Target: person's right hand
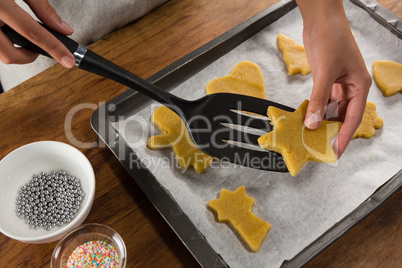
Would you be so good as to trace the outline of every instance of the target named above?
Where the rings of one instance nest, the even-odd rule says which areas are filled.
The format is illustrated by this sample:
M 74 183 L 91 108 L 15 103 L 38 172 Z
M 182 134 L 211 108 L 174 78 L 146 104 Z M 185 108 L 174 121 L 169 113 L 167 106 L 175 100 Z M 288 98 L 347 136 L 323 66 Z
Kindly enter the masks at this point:
M 38 23 L 16 3 L 12 0 L 0 0 L 0 27 L 6 24 L 20 34 L 47 52 L 55 59 L 65 67 L 69 68 L 74 67 L 75 59 L 71 52 L 58 40 Z M 61 19 L 52 7 L 47 0 L 24 0 L 35 14 L 45 25 L 58 32 L 65 35 L 70 35 L 74 32 L 71 27 Z M 38 55 L 26 49 L 16 47 L 1 30 L 0 33 L 0 61 L 6 64 L 22 64 L 29 63 L 35 60 Z
M 334 119 L 344 122 L 333 145 L 338 157 L 341 157 L 362 120 L 372 80 L 348 23 L 342 0 L 296 0 L 302 14 L 304 27 L 303 32 L 303 39 L 309 64 L 313 75 L 313 87 L 306 115 L 305 126 L 311 129 L 317 129 L 323 120 L 328 104 L 333 103 L 337 104 L 337 115 Z

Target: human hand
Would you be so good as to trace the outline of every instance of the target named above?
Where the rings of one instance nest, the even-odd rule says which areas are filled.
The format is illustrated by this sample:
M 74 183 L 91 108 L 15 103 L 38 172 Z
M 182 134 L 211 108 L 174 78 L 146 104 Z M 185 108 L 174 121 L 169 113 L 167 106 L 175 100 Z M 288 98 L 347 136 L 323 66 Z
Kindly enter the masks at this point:
M 40 47 L 65 67 L 70 68 L 74 66 L 75 58 L 67 48 L 51 34 L 40 25 L 13 0 L 0 0 L 0 27 L 6 24 L 33 43 Z M 74 32 L 71 27 L 61 19 L 48 2 L 47 0 L 24 0 L 35 14 L 43 23 L 52 29 L 66 35 L 70 35 Z M 38 55 L 26 49 L 15 47 L 3 32 L 0 31 L 0 60 L 6 64 L 24 64 L 34 61 Z
M 313 87 L 306 115 L 305 126 L 311 129 L 315 129 L 319 127 L 325 115 L 329 103 L 337 102 L 337 115 L 335 119 L 344 122 L 338 134 L 333 147 L 339 158 L 344 152 L 351 139 L 361 122 L 367 100 L 367 96 L 372 82 L 359 49 L 348 24 L 341 0 L 297 0 L 304 21 L 303 39 L 307 56 L 313 76 Z

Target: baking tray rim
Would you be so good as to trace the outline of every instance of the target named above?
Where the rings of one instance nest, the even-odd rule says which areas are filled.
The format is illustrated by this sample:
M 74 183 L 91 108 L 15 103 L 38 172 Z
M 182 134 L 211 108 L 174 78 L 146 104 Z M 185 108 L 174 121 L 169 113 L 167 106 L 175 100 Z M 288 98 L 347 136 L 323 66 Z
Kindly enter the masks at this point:
M 119 118 L 116 114 L 109 116 L 130 99 L 142 98 L 142 95 L 129 89 L 104 104 L 94 111 L 90 119 L 91 125 L 95 132 L 119 160 L 144 193 L 199 263 L 202 267 L 228 267 L 225 261 L 209 244 L 205 237 L 198 230 L 176 202 L 167 189 L 161 185 L 153 175 L 146 169 L 142 168 L 133 170 L 127 160 L 136 153 L 127 145 L 111 124 L 111 118 Z M 402 188 L 402 169 L 380 187 L 368 198 L 352 211 L 306 247 L 291 259 L 283 262 L 281 267 L 299 267 L 306 264 L 379 207 L 395 193 Z M 166 90 L 171 90 L 177 86 L 177 79 L 167 79 L 175 77 L 183 71 L 187 73 L 180 83 L 186 80 L 209 64 L 218 58 L 201 63 L 201 67 L 192 72 L 186 66 L 197 63 L 194 59 L 207 56 L 210 51 L 215 50 L 222 52 L 219 45 L 225 42 L 230 42 L 230 38 L 235 38 L 237 34 L 253 24 L 262 29 L 271 23 L 261 26 L 260 21 L 263 17 L 271 15 L 275 11 L 280 9 L 284 12 L 280 17 L 286 14 L 296 6 L 295 0 L 282 0 L 269 8 L 237 26 L 168 66 L 146 79 L 150 82 Z M 157 202 L 163 196 L 173 201 L 172 205 L 178 207 L 169 210 L 170 215 L 166 215 L 167 210 L 155 201 L 155 196 L 159 196 Z M 178 222 L 184 222 L 190 225 L 191 234 L 186 233 L 187 239 L 173 227 Z M 359 0 L 351 0 L 351 2 L 363 8 L 368 12 L 373 11 L 372 6 L 364 8 Z M 394 18 L 388 14 L 386 20 L 376 15 L 381 19 L 393 22 L 395 18 L 400 24 L 401 20 L 396 17 Z M 125 150 L 124 159 L 119 158 L 119 149 L 123 146 Z M 390 26 L 379 22 L 400 38 L 396 32 Z M 219 58 L 238 45 L 236 45 L 217 57 Z M 105 127 L 104 131 L 99 131 L 102 123 Z M 240 43 L 256 33 L 252 33 Z M 148 178 L 140 180 L 135 178 L 144 177 Z M 374 10 L 382 10 L 381 5 L 377 3 L 381 8 Z M 370 0 L 371 5 L 376 1 Z M 166 83 L 167 80 L 176 81 Z M 101 118 L 101 114 L 106 115 Z

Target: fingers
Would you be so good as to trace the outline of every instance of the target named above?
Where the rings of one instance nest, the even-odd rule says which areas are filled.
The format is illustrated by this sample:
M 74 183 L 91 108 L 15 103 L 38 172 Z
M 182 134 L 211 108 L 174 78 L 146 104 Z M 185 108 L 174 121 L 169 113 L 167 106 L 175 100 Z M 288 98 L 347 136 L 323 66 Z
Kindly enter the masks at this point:
M 334 83 L 332 87 L 329 98 L 329 102 L 326 108 L 325 119 L 326 120 L 339 121 L 343 122 L 346 113 L 346 109 L 349 101 L 348 100 L 345 96 L 343 92 L 343 85 L 338 83 Z
M 334 102 L 330 101 L 326 109 L 325 120 L 336 121 L 344 122 L 346 111 L 348 105 L 348 101 Z
M 4 33 L 0 31 L 0 59 L 3 63 L 8 64 L 25 64 L 34 61 L 37 57 L 39 55 L 32 52 L 25 49 L 13 47 L 15 46 L 13 44 Z
M 59 32 L 65 35 L 70 35 L 73 33 L 73 29 L 65 22 L 61 19 L 53 8 L 49 3 L 47 0 L 25 0 L 25 1 L 30 7 L 37 17 L 46 25 L 54 30 Z
M 317 79 L 313 81 L 313 87 L 309 103 L 306 114 L 305 121 L 305 126 L 310 129 L 315 129 L 319 127 L 322 121 L 325 114 L 325 110 L 328 103 L 329 98 L 331 90 L 333 83 L 333 79 L 331 80 L 328 76 L 323 73 L 317 75 Z
M 345 119 L 343 124 L 334 143 L 333 147 L 339 158 L 341 157 L 361 122 L 365 108 L 366 103 L 366 99 L 363 95 L 363 97 L 351 99 L 347 107 L 346 112 Z
M 12 0 L 2 0 L 0 3 L 0 19 L 20 34 L 36 45 L 43 49 L 64 66 L 70 68 L 74 66 L 75 58 L 66 47 L 51 34 L 40 25 L 27 13 Z M 15 48 L 11 42 L 6 40 L 6 36 L 2 33 L 0 35 L 0 59 L 6 63 L 26 63 L 31 61 L 34 59 L 32 55 L 25 50 Z M 35 1 L 26 1 L 31 3 L 31 7 L 45 23 L 46 20 L 50 23 L 50 27 L 65 34 L 71 33 L 61 21 L 61 20 L 47 2 L 46 0 L 39 0 Z M 41 7 L 45 9 L 40 11 Z

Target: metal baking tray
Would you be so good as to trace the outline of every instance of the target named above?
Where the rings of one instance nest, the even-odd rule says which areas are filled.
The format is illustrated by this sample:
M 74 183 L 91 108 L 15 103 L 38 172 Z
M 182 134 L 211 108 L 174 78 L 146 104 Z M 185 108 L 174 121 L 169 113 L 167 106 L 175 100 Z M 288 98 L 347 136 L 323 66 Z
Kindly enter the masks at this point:
M 399 38 L 402 39 L 402 21 L 391 12 L 376 1 L 374 0 L 351 0 L 351 2 L 364 9 L 376 20 L 382 25 L 389 30 Z
M 128 145 L 111 124 L 122 117 L 127 118 L 152 103 L 151 99 L 130 89 L 99 107 L 91 116 L 91 124 L 94 130 L 115 155 L 126 169 L 137 184 L 171 227 L 202 267 L 228 267 L 227 263 L 220 256 L 210 245 L 203 235 L 196 227 L 182 210 L 168 190 L 162 186 L 149 170 L 137 165 L 133 168 L 129 162 L 140 161 L 133 150 Z M 297 6 L 294 0 L 283 0 L 194 51 L 150 77 L 147 80 L 165 90 L 171 90 L 240 44 L 265 27 L 286 14 Z M 382 204 L 394 193 L 402 187 L 402 169 L 358 207 L 291 259 L 283 262 L 282 267 L 299 267 L 305 264 L 317 255 Z M 402 23 L 396 16 L 392 17 L 388 12 L 385 19 L 381 17 L 382 12 L 374 12 L 377 19 L 387 28 L 400 38 L 400 27 Z M 363 7 L 370 12 L 382 10 L 381 6 L 373 1 L 350 0 L 356 4 Z M 373 8 L 373 4 L 380 7 Z

